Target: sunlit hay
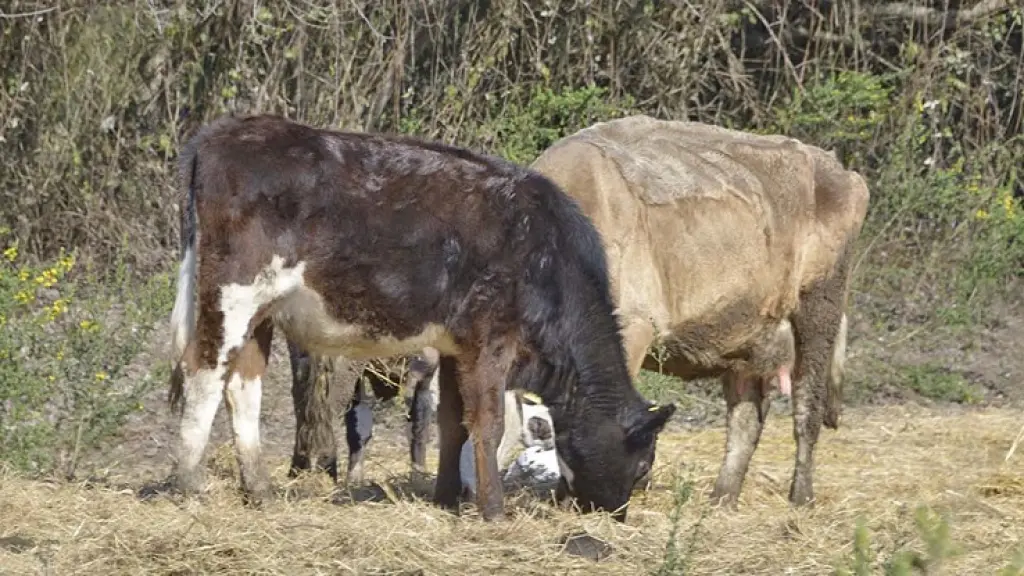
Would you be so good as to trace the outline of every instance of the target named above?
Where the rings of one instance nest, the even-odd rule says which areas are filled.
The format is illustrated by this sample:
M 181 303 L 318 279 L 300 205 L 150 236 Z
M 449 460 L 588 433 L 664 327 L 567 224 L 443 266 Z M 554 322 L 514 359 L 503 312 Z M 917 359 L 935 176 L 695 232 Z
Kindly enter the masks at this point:
M 664 564 L 685 569 L 687 574 L 829 574 L 837 562 L 849 560 L 856 521 L 863 518 L 870 533 L 876 572 L 898 549 L 926 550 L 914 522 L 914 508 L 923 503 L 948 516 L 958 554 L 947 561 L 946 574 L 991 573 L 1007 564 L 1024 538 L 1024 456 L 1002 461 L 1022 419 L 1022 412 L 996 409 L 948 415 L 917 408 L 890 407 L 849 414 L 838 432 L 823 431 L 816 455 L 815 488 L 818 501 L 812 508 L 792 509 L 786 500 L 794 450 L 791 420 L 772 417 L 750 468 L 737 511 L 712 508 L 706 500 L 722 457 L 724 431 L 666 432 L 659 445 L 654 488 L 635 497 L 625 526 L 604 515 L 581 516 L 555 508 L 548 497 L 523 488 L 506 494 L 507 522 L 484 523 L 470 503 L 458 518 L 429 504 L 430 479 L 409 482 L 407 455 L 401 447 L 380 445 L 368 454 L 366 490 L 376 490 L 376 499 L 354 499 L 358 487 L 332 489 L 324 474 L 288 478 L 286 460 L 269 462 L 280 497 L 258 511 L 242 506 L 230 445 L 215 446 L 209 467 L 210 491 L 201 498 L 160 497 L 142 503 L 129 491 L 32 481 L 6 473 L 0 479 L 0 572 L 14 574 L 42 572 L 88 574 L 202 573 L 337 574 L 393 573 L 452 574 L 634 574 L 655 572 Z M 611 555 L 598 563 L 562 552 L 565 536 L 582 531 L 611 545 Z M 666 547 L 676 505 L 679 518 L 674 549 Z M 693 490 L 684 502 L 674 490 Z

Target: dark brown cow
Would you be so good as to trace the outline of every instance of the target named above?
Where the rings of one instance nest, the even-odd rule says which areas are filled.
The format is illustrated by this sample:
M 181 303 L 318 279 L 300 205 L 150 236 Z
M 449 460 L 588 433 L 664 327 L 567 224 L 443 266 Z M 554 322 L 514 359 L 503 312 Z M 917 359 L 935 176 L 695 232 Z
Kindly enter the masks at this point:
M 585 510 L 604 509 L 623 519 L 632 487 L 651 457 L 656 437 L 676 406 L 651 406 L 631 384 L 617 323 L 600 236 L 574 202 L 549 180 L 523 167 L 458 148 L 408 138 L 321 130 L 272 116 L 223 118 L 203 128 L 184 148 L 180 163 L 185 192 L 182 207 L 182 259 L 171 325 L 175 372 L 171 380 L 171 405 L 183 405 L 176 484 L 186 492 L 202 488 L 202 459 L 215 414 L 226 391 L 244 492 L 254 504 L 272 492 L 261 458 L 259 427 L 261 387 L 275 324 L 296 345 L 314 355 L 360 359 L 413 353 L 429 346 L 440 351 L 439 400 L 440 466 L 433 500 L 444 507 L 456 507 L 461 487 L 458 458 L 468 432 L 474 443 L 479 508 L 484 519 L 504 517 L 496 451 L 502 434 L 503 388 L 545 382 L 537 392 L 551 409 L 564 476 L 574 479 L 576 499 Z
M 833 154 L 784 136 L 763 136 L 692 122 L 672 122 L 637 116 L 594 125 L 555 143 L 530 166 L 551 179 L 575 199 L 600 232 L 604 243 L 631 376 L 636 377 L 642 365 L 687 379 L 721 375 L 728 406 L 726 453 L 712 497 L 735 504 L 767 414 L 770 382 L 776 378 L 782 391 L 789 393 L 791 369 L 796 459 L 789 498 L 795 505 L 812 501 L 813 451 L 822 425 L 838 427 L 847 324 L 845 313 L 851 250 L 865 217 L 870 194 L 862 176 L 844 169 Z M 669 351 L 668 361 L 659 366 L 646 352 L 658 340 Z

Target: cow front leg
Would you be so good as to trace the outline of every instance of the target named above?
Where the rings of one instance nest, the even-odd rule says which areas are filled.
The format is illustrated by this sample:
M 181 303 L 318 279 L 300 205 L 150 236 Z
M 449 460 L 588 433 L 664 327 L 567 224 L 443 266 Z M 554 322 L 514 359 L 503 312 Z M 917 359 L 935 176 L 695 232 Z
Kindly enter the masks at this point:
M 759 377 L 744 375 L 729 372 L 722 376 L 723 390 L 727 405 L 727 428 L 725 454 L 723 462 L 711 496 L 711 500 L 731 508 L 736 506 L 750 461 L 759 441 L 770 406 L 770 398 L 764 382 Z
M 426 448 L 430 438 L 430 425 L 434 418 L 436 389 L 439 376 L 439 369 L 435 366 L 431 373 L 420 376 L 415 385 L 409 410 L 410 457 L 413 470 L 417 472 L 424 472 L 426 468 Z
M 349 453 L 347 473 L 347 482 L 351 484 L 361 484 L 364 479 L 364 460 L 366 448 L 372 437 L 373 421 L 372 410 L 366 399 L 364 384 L 360 378 L 356 383 L 355 390 L 352 401 L 345 415 L 346 437 Z
M 445 356 L 440 358 L 438 366 L 438 380 L 439 396 L 437 413 L 439 440 L 439 463 L 433 498 L 435 504 L 448 509 L 457 509 L 461 486 L 459 463 L 462 446 L 468 438 L 468 433 L 463 424 L 463 402 L 460 392 L 460 385 L 455 358 Z
M 473 445 L 476 479 L 476 491 L 478 508 L 484 520 L 501 520 L 504 516 L 503 488 L 499 470 L 498 451 L 504 432 L 504 418 L 505 402 L 504 389 L 508 371 L 515 357 L 515 348 L 504 338 L 491 340 L 479 353 L 476 358 L 461 361 L 459 365 L 461 394 L 464 402 L 464 417 Z

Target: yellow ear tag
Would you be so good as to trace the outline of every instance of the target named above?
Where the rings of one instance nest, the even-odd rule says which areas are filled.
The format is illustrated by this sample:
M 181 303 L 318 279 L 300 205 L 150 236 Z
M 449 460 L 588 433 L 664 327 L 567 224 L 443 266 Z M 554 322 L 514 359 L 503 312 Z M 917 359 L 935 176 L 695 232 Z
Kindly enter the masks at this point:
M 525 400 L 529 400 L 531 403 L 538 404 L 543 404 L 542 399 L 537 395 L 531 392 L 525 392 L 522 396 Z

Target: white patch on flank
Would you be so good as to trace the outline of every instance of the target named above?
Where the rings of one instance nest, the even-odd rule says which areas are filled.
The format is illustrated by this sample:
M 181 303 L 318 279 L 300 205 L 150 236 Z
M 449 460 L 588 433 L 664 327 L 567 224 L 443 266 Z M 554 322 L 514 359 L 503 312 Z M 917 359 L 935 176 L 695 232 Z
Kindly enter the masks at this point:
M 260 307 L 272 305 L 271 313 L 276 324 L 293 340 L 307 350 L 318 355 L 345 356 L 352 360 L 379 357 L 389 357 L 416 352 L 426 347 L 436 348 L 443 354 L 453 355 L 459 352 L 443 325 L 427 324 L 419 334 L 401 340 L 389 335 L 378 338 L 367 337 L 365 327 L 339 322 L 330 317 L 320 294 L 306 285 L 303 279 L 307 263 L 301 262 L 290 268 L 284 266 L 284 259 L 275 254 L 270 264 L 261 271 L 251 285 L 230 284 L 221 288 L 221 309 L 224 314 L 224 340 L 218 357 L 221 362 L 226 361 L 228 351 L 243 345 L 252 319 Z
M 248 334 L 250 322 L 260 308 L 271 303 L 303 286 L 303 274 L 306 266 L 304 262 L 299 262 L 295 267 L 286 268 L 282 257 L 274 255 L 269 265 L 263 268 L 250 285 L 231 284 L 221 287 L 220 307 L 224 317 L 223 324 L 223 342 L 218 356 L 219 364 L 226 362 L 228 352 L 243 345 Z
M 833 354 L 830 370 L 830 374 L 833 382 L 837 383 L 841 382 L 844 371 L 846 356 L 848 321 L 845 312 L 841 317 L 840 324 L 836 339 L 834 343 Z
M 180 265 L 177 283 L 176 299 L 173 307 L 170 322 L 172 348 L 171 352 L 173 362 L 180 360 L 188 343 L 191 339 L 194 328 L 194 316 L 195 304 L 193 295 L 195 283 L 196 261 L 196 253 L 194 248 L 189 248 L 186 252 L 185 256 Z

